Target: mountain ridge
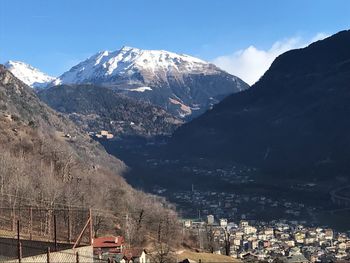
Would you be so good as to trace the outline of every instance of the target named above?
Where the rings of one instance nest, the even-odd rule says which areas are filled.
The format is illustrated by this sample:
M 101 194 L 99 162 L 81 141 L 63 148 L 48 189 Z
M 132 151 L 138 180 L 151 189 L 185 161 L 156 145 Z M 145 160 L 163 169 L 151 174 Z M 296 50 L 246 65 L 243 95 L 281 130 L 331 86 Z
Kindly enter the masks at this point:
M 22 80 L 25 84 L 34 88 L 45 88 L 50 83 L 55 80 L 55 77 L 50 76 L 46 74 L 38 69 L 24 62 L 20 61 L 15 61 L 9 60 L 4 64 L 5 68 L 6 68 L 14 74 L 18 79 Z
M 185 119 L 193 119 L 209 109 L 228 95 L 248 89 L 249 85 L 237 77 L 232 75 L 210 63 L 188 55 L 175 53 L 163 50 L 144 50 L 125 46 L 115 51 L 101 51 L 74 66 L 57 78 L 51 77 L 23 62 L 11 62 L 7 64 L 8 69 L 27 84 L 37 89 L 64 84 L 72 85 L 87 84 L 108 87 L 125 96 L 151 103 L 164 109 L 172 115 Z
M 189 117 L 194 118 L 210 108 L 224 97 L 235 92 L 239 92 L 248 88 L 248 85 L 237 77 L 231 75 L 212 64 L 193 57 L 160 50 L 144 50 L 128 47 L 123 47 L 122 49 L 111 52 L 107 51 L 102 51 L 94 55 L 73 67 L 68 71 L 64 73 L 55 80 L 51 85 L 64 84 L 91 84 L 105 86 L 112 88 L 117 92 L 133 98 L 140 99 L 161 107 L 170 113 L 178 117 L 184 118 Z
M 128 75 L 132 75 L 136 69 L 153 71 L 152 73 L 159 71 L 175 71 L 182 72 L 195 69 L 204 74 L 203 65 L 207 65 L 208 63 L 200 59 L 188 55 L 175 53 L 163 50 L 144 50 L 127 46 L 123 46 L 121 49 L 114 51 L 101 51 L 76 65 L 71 70 L 64 73 L 58 77 L 54 84 L 76 84 L 87 83 L 93 78 L 99 77 L 103 79 L 106 76 L 112 76 L 120 73 L 124 73 Z M 214 71 L 215 67 L 211 68 L 206 69 Z M 112 82 L 107 79 L 106 84 Z M 112 83 L 111 85 L 116 85 L 119 83 Z M 94 66 L 90 65 L 92 60 Z M 83 69 L 83 72 L 81 67 L 89 67 Z M 164 77 L 161 73 L 160 78 Z M 89 70 L 93 71 L 93 75 L 90 71 Z M 102 75 L 101 73 L 97 71 L 102 71 Z
M 279 56 L 260 80 L 248 90 L 229 96 L 209 111 L 192 122 L 181 127 L 175 132 L 172 146 L 180 148 L 186 147 L 196 156 L 206 155 L 214 158 L 235 160 L 262 168 L 269 174 L 287 174 L 291 176 L 301 176 L 308 172 L 308 178 L 327 178 L 327 171 L 331 171 L 340 176 L 348 171 L 347 164 L 350 146 L 350 137 L 344 132 L 350 128 L 350 124 L 346 117 L 350 110 L 346 101 L 350 95 L 349 80 L 350 64 L 350 31 L 342 31 L 330 37 L 312 44 L 305 48 L 289 51 Z

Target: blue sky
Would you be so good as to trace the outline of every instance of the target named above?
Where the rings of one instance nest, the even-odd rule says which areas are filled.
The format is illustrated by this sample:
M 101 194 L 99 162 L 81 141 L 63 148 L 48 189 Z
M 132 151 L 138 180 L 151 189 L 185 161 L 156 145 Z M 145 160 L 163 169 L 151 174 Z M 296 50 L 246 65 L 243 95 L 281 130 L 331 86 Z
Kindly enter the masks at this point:
M 101 50 L 115 50 L 124 45 L 148 49 L 161 49 L 193 55 L 209 61 L 215 61 L 231 73 L 233 69 L 226 65 L 232 61 L 221 62 L 241 55 L 251 47 L 268 53 L 276 43 L 284 43 L 297 38 L 298 43 L 290 48 L 301 46 L 311 41 L 320 33 L 322 37 L 350 27 L 350 0 L 295 0 L 291 1 L 269 0 L 154 0 L 125 1 L 113 0 L 0 0 L 0 63 L 10 59 L 24 61 L 52 75 L 58 75 L 83 59 Z

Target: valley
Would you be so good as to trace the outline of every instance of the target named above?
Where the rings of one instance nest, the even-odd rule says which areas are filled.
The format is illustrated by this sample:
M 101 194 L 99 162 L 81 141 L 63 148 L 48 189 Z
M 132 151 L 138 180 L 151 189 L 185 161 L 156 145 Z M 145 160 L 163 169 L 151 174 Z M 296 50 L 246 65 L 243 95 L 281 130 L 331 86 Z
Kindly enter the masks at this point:
M 257 1 L 240 9 L 244 1 L 177 1 L 131 1 L 45 1 L 39 4 L 32 0 L 11 6 L 19 0 L 0 1 L 1 16 L 0 37 L 0 130 L 0 260 L 5 262 L 118 263 L 210 263 L 214 262 L 275 263 L 350 263 L 350 36 L 347 11 L 341 24 L 332 12 L 334 3 L 325 8 L 322 19 L 319 14 L 325 3 L 288 1 L 281 4 Z M 342 13 L 350 4 L 341 3 Z
M 347 218 L 350 210 L 332 201 L 331 191 L 341 186 L 341 182 L 323 182 L 315 183 L 296 179 L 266 180 L 267 176 L 259 169 L 231 162 L 222 162 L 206 158 L 184 158 L 165 154 L 168 137 L 162 137 L 151 140 L 132 137 L 124 140 L 98 140 L 108 152 L 123 159 L 130 168 L 125 175 L 127 181 L 136 188 L 144 191 L 163 196 L 176 205 L 178 211 L 182 217 L 197 219 L 204 218 L 208 215 L 213 214 L 218 218 L 227 218 L 235 222 L 244 219 L 263 221 L 269 221 L 278 219 L 299 222 L 309 225 L 319 225 L 331 227 L 340 230 L 347 230 L 350 226 Z

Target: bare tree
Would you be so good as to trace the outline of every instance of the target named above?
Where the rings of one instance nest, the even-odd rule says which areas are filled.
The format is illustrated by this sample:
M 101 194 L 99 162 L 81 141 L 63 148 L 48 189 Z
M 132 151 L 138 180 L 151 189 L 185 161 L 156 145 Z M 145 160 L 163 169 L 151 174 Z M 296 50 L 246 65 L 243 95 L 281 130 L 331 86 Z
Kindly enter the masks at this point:
M 163 263 L 174 262 L 174 254 L 172 248 L 176 247 L 176 240 L 179 240 L 180 232 L 178 231 L 179 227 L 178 223 L 174 221 L 174 217 L 166 213 L 158 222 L 157 238 L 154 243 L 153 246 L 154 249 L 151 255 L 152 259 L 152 262 Z
M 225 251 L 225 255 L 230 256 L 231 243 L 230 238 L 231 234 L 230 231 L 227 226 L 223 229 L 224 231 L 224 243 Z
M 212 225 L 206 225 L 205 228 L 205 238 L 206 238 L 204 243 L 204 247 L 208 252 L 213 253 L 214 253 L 215 247 L 215 235 L 214 230 Z

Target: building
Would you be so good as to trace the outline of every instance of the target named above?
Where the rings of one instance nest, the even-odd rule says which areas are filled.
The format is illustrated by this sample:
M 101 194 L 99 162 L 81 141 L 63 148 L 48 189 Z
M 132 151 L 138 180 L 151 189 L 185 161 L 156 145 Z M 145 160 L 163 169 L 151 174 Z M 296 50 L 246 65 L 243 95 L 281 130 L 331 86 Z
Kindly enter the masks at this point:
M 239 225 L 241 228 L 249 226 L 249 225 L 248 221 L 242 220 L 241 220 Z
M 285 262 L 290 263 L 309 263 L 309 261 L 301 254 L 297 254 L 299 255 L 294 255 L 286 258 Z
M 114 135 L 108 132 L 109 131 L 101 130 L 100 133 L 95 133 L 94 135 L 96 138 L 103 139 L 101 138 L 106 139 L 113 139 L 114 137 Z
M 214 216 L 212 215 L 208 215 L 207 217 L 207 221 L 208 225 L 213 225 L 214 223 Z
M 257 232 L 257 228 L 247 225 L 249 226 L 245 226 L 243 229 L 244 233 L 248 235 L 251 234 L 255 234 Z
M 264 230 L 264 234 L 267 236 L 272 237 L 274 236 L 274 229 L 272 228 L 265 228 Z
M 186 228 L 190 228 L 192 225 L 192 221 L 190 220 L 186 220 L 184 221 L 184 225 Z
M 112 134 L 108 134 L 104 137 L 107 139 L 111 139 L 115 136 Z
M 142 249 L 125 249 L 123 252 L 123 257 L 120 261 L 120 263 L 150 263 L 150 260 L 147 254 L 146 250 Z
M 109 132 L 105 130 L 101 130 L 100 133 L 102 136 L 106 136 L 110 133 Z
M 333 236 L 334 234 L 332 229 L 325 229 L 325 239 L 330 240 L 334 239 L 333 238 Z
M 227 227 L 228 223 L 227 219 L 220 219 L 220 226 L 223 227 Z
M 95 238 L 93 243 L 93 247 L 94 255 L 98 256 L 99 259 L 105 259 L 111 257 L 112 257 L 116 254 L 119 254 L 123 252 L 124 238 L 121 236 L 116 236 L 118 237 L 112 236 L 107 236 L 103 237 Z

